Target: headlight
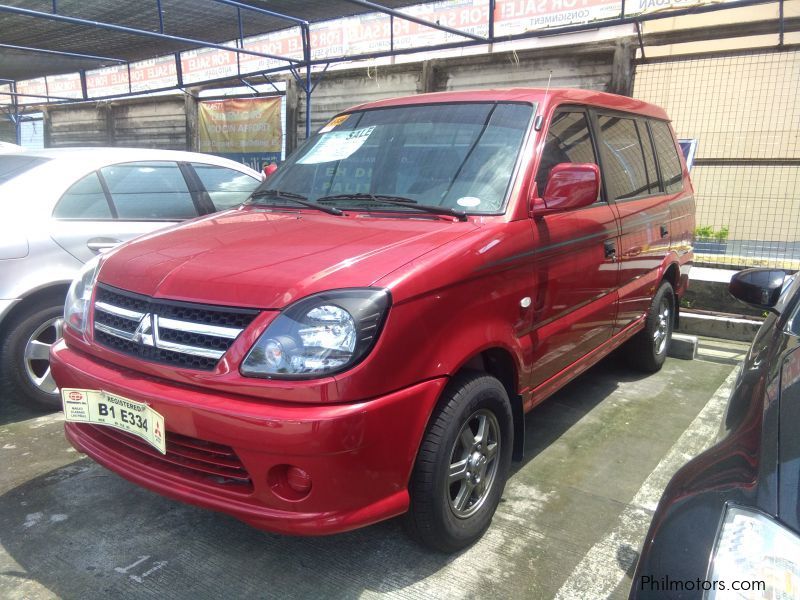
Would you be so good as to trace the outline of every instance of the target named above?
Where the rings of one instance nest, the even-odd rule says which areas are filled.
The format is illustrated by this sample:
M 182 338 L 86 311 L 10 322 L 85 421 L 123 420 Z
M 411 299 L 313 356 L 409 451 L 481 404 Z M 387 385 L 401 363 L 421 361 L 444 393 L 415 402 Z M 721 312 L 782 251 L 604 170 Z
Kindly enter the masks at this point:
M 270 324 L 250 351 L 241 366 L 241 372 L 244 376 L 289 379 L 308 379 L 336 373 L 351 367 L 364 358 L 374 344 L 381 330 L 390 302 L 389 292 L 382 289 L 348 289 L 320 293 L 301 300 L 287 308 Z
M 800 596 L 800 537 L 765 515 L 751 510 L 728 506 L 714 552 L 709 577 L 712 582 L 716 581 L 725 583 L 725 589 L 708 590 L 704 596 L 708 599 L 759 599 L 796 598 Z
M 66 297 L 64 313 L 64 323 L 83 336 L 86 330 L 90 305 L 94 287 L 97 277 L 102 256 L 97 256 L 83 265 L 78 275 L 72 283 Z

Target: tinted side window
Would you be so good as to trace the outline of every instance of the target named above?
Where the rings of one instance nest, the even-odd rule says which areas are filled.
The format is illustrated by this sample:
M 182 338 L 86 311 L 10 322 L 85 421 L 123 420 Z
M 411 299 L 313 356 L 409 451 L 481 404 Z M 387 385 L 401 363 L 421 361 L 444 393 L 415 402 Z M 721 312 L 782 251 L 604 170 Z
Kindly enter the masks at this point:
M 674 193 L 683 190 L 682 173 L 682 169 L 670 128 L 666 123 L 658 121 L 651 121 L 651 127 L 652 131 L 662 177 L 664 184 L 666 193 Z
M 600 149 L 603 160 L 603 175 L 609 196 L 614 199 L 626 199 L 648 194 L 649 188 L 642 149 L 635 121 L 630 119 L 613 116 L 599 115 L 598 120 L 600 132 Z
M 108 202 L 96 172 L 92 172 L 72 185 L 62 196 L 54 210 L 53 216 L 60 219 L 111 219 L 112 216 Z
M 115 165 L 101 169 L 101 173 L 105 180 L 120 219 L 167 220 L 181 220 L 197 216 L 197 212 L 188 188 L 177 163 L 169 162 L 142 162 Z
M 650 194 L 656 194 L 660 192 L 660 187 L 652 144 L 647 125 L 644 121 L 637 121 L 637 127 L 638 131 L 644 153 L 645 164 Z
M 550 170 L 559 163 L 597 163 L 586 114 L 582 112 L 560 112 L 554 116 L 547 134 L 545 146 L 536 179 L 539 196 L 543 195 Z
M 198 163 L 191 164 L 209 195 L 214 207 L 218 211 L 237 206 L 242 203 L 261 182 L 253 177 L 236 170 L 217 166 Z

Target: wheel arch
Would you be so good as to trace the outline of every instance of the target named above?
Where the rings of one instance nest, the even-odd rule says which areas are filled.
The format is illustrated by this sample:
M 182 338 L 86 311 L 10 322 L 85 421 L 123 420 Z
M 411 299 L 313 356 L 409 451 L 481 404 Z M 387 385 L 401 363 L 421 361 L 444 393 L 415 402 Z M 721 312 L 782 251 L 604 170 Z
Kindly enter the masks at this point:
M 62 281 L 49 284 L 29 291 L 5 314 L 0 324 L 0 335 L 5 335 L 11 325 L 18 316 L 28 310 L 33 305 L 39 302 L 43 302 L 49 299 L 53 300 L 57 304 L 63 304 L 71 282 Z
M 516 461 L 522 460 L 524 452 L 524 436 L 525 428 L 522 398 L 519 392 L 519 370 L 517 362 L 512 352 L 503 346 L 494 345 L 486 348 L 474 354 L 462 363 L 450 376 L 453 377 L 465 370 L 483 372 L 496 378 L 502 383 L 507 392 L 511 405 L 513 420 L 514 440 L 512 458 Z
M 661 280 L 669 282 L 672 286 L 675 296 L 675 300 L 673 309 L 673 322 L 674 328 L 677 328 L 679 324 L 680 300 L 682 295 L 680 287 L 681 285 L 681 274 L 680 267 L 678 262 L 670 262 L 664 271 Z

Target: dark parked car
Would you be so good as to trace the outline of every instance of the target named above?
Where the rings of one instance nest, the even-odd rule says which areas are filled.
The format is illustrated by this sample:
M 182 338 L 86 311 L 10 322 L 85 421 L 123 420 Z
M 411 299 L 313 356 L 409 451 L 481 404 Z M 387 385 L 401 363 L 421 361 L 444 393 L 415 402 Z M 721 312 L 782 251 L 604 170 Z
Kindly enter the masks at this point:
M 753 598 L 800 599 L 800 277 L 769 269 L 748 269 L 737 274 L 730 283 L 730 292 L 741 301 L 770 311 L 744 362 L 725 415 L 719 442 L 678 471 L 663 494 L 645 541 L 632 586 L 630 598 Z

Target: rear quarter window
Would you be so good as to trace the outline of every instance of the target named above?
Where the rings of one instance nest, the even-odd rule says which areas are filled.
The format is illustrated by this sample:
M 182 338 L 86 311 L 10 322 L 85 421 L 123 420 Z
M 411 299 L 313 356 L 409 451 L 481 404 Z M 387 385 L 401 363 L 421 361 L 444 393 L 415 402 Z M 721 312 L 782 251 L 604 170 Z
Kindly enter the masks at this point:
M 599 115 L 598 119 L 603 175 L 608 196 L 616 201 L 650 194 L 650 189 L 641 141 L 635 120 L 617 116 Z
M 96 171 L 92 172 L 72 185 L 64 194 L 59 201 L 52 216 L 59 219 L 76 219 L 83 220 L 96 219 L 100 220 L 112 218 L 111 210 Z
M 246 200 L 256 187 L 260 186 L 261 181 L 239 171 L 224 167 L 199 163 L 191 163 L 191 164 L 206 190 L 214 206 L 217 211 L 237 206 Z
M 651 121 L 651 128 L 656 151 L 662 178 L 666 193 L 675 193 L 681 191 L 683 187 L 682 170 L 675 143 L 670 128 L 667 123 L 659 121 Z

